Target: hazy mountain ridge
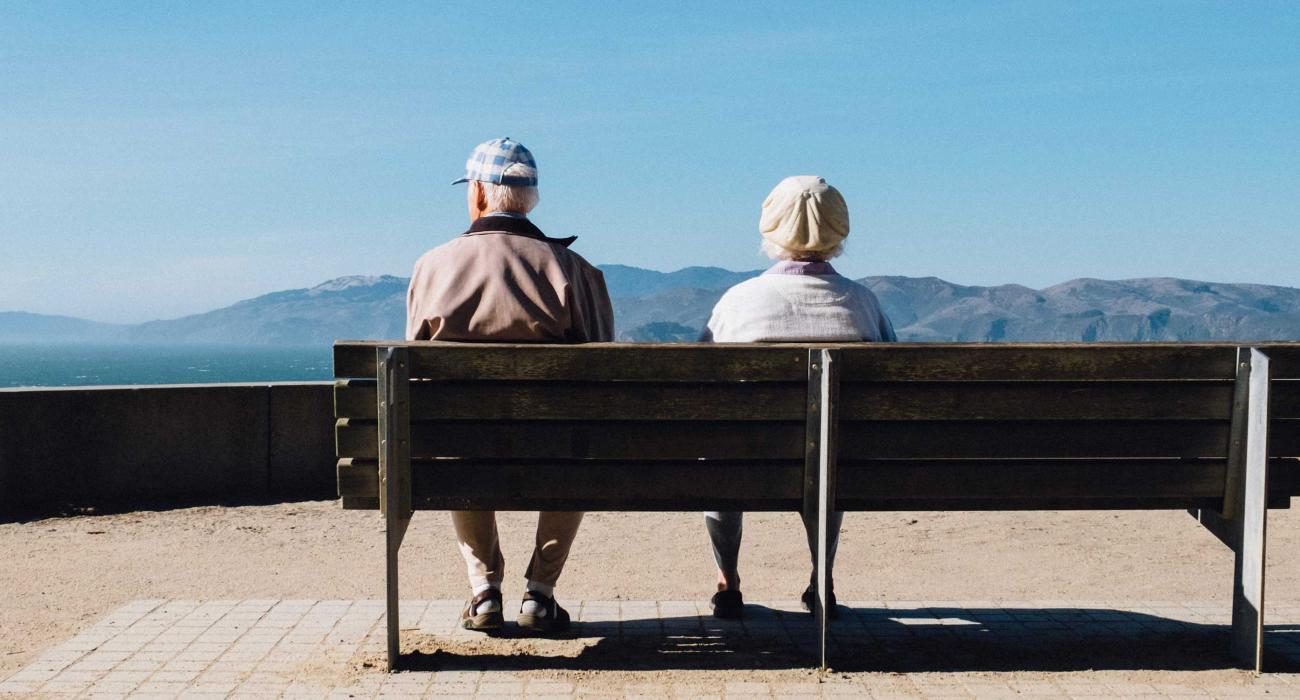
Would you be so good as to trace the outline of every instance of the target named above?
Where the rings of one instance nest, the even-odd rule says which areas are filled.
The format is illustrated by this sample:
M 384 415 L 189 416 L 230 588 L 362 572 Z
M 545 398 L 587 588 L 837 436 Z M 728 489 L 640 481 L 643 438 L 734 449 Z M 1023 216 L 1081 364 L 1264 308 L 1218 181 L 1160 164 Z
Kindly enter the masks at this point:
M 629 298 L 649 296 L 665 291 L 683 289 L 724 291 L 728 288 L 751 277 L 761 274 L 762 270 L 737 272 L 715 267 L 694 266 L 667 273 L 621 265 L 601 265 L 600 267 L 612 298 Z
M 0 340 L 11 342 L 119 342 L 126 339 L 129 326 L 97 322 L 68 316 L 39 314 L 17 311 L 0 312 Z
M 405 296 L 408 280 L 392 276 L 352 276 L 334 279 L 310 288 L 275 292 L 239 302 L 231 306 L 174 320 L 148 322 L 129 329 L 129 340 L 136 342 L 165 343 L 229 343 L 281 345 L 311 345 L 331 342 L 341 338 L 402 338 L 405 332 Z
M 986 287 L 954 284 L 934 277 L 875 276 L 859 280 L 875 292 L 903 341 L 1050 341 L 1227 340 L 1300 339 L 1300 289 L 1256 284 L 1228 284 L 1169 278 L 1117 280 L 1077 279 L 1040 290 L 1013 284 Z M 385 275 L 340 277 L 310 288 L 274 292 L 202 314 L 129 326 L 17 312 L 0 313 L 0 341 L 207 343 L 282 345 L 315 345 L 341 338 L 401 338 L 404 333 L 405 278 Z M 602 266 L 615 309 L 618 340 L 688 342 L 696 337 L 724 289 L 760 273 L 697 266 L 669 273 L 618 265 Z
M 874 277 L 861 280 L 879 296 L 901 339 L 923 341 L 1126 341 L 1163 340 L 1271 340 L 1300 338 L 1300 289 L 1264 285 L 1214 283 L 1172 278 L 1145 278 L 1113 281 L 1081 278 L 1040 290 L 1014 285 L 979 287 L 957 285 L 933 278 Z

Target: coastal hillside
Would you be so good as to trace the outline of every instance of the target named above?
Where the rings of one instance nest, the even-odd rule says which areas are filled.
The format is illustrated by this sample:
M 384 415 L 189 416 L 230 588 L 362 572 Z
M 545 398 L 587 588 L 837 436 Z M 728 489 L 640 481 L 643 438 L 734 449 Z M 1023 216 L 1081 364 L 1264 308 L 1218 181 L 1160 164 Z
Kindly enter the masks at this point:
M 1018 285 L 965 286 L 932 277 L 878 276 L 859 280 L 876 293 L 902 340 L 930 342 L 1260 340 L 1300 339 L 1300 289 L 1265 285 L 1218 283 L 1168 278 L 1117 280 L 1077 279 L 1040 290 Z M 72 318 L 0 312 L 0 342 L 62 342 L 221 343 L 248 345 L 317 345 L 341 338 L 401 338 L 404 332 L 405 278 L 386 276 L 346 276 L 309 288 L 275 292 L 201 314 L 131 326 L 116 326 Z M 618 265 L 603 266 L 614 305 L 618 340 L 688 342 L 697 338 L 712 308 L 725 289 L 760 272 L 697 267 L 666 273 Z
M 39 342 L 120 342 L 126 339 L 129 326 L 101 323 L 68 316 L 39 314 L 16 311 L 0 311 L 0 342 L 20 343 Z
M 327 344 L 341 338 L 402 338 L 405 331 L 404 305 L 408 279 L 386 276 L 352 276 L 334 279 L 311 288 L 281 291 L 239 302 L 231 306 L 179 319 L 144 323 L 130 329 L 129 338 L 135 342 L 164 343 L 230 343 L 260 345 L 310 345 Z
M 877 294 L 903 341 L 1151 341 L 1300 339 L 1300 289 L 1263 285 L 1214 283 L 1171 278 L 1147 278 L 1112 281 L 1082 278 L 1039 290 L 1016 285 L 986 287 L 958 285 L 935 278 L 873 277 L 861 280 Z

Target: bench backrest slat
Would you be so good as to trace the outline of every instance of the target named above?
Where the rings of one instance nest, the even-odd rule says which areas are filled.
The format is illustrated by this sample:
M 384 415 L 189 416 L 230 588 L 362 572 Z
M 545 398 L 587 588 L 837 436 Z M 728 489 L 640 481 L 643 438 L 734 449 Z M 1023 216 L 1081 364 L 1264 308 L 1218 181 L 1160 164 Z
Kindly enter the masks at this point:
M 411 416 L 413 421 L 456 419 L 473 420 L 570 420 L 603 421 L 621 420 L 666 421 L 725 420 L 736 421 L 763 420 L 803 420 L 806 383 L 782 382 L 727 383 L 717 382 L 606 382 L 485 380 L 421 381 L 411 383 Z M 336 404 L 350 415 L 369 418 L 376 414 L 374 383 L 351 381 L 336 389 Z
M 944 421 L 854 421 L 841 424 L 840 460 L 873 459 L 1161 458 L 1221 458 L 1228 439 L 1227 422 L 1187 421 Z M 730 422 L 714 421 L 665 423 L 651 429 L 639 422 L 611 422 L 597 425 L 579 421 L 470 421 L 416 422 L 412 446 L 413 458 L 456 457 L 471 459 L 507 459 L 511 458 L 637 460 L 733 459 L 740 460 L 798 459 L 805 430 L 790 422 L 766 421 Z M 373 458 L 377 451 L 376 423 L 372 420 L 342 419 L 336 433 L 339 457 Z M 1293 436 L 1282 435 L 1269 445 L 1274 456 L 1299 455 Z M 940 430 L 944 440 L 934 440 Z
M 1260 349 L 1268 356 L 1272 379 L 1270 390 L 1270 400 L 1269 452 L 1272 456 L 1295 458 L 1271 464 L 1269 476 L 1270 494 L 1279 493 L 1300 494 L 1300 343 L 1274 344 L 1261 344 Z
M 575 346 L 408 343 L 414 503 L 417 508 L 557 508 L 661 510 L 734 507 L 750 510 L 796 510 L 802 498 L 809 345 L 648 345 L 602 344 Z M 934 508 L 1181 508 L 1219 506 L 1223 498 L 1237 349 L 1234 345 L 893 345 L 835 344 L 839 354 L 838 504 L 845 509 Z M 339 484 L 346 507 L 368 507 L 377 493 L 375 350 L 393 343 L 348 341 L 336 345 Z M 1282 345 L 1272 367 L 1296 378 L 1274 382 L 1271 456 L 1300 457 L 1300 351 Z M 1270 490 L 1274 504 L 1300 492 L 1300 461 L 1290 460 L 1273 471 Z
M 705 470 L 696 462 L 635 462 L 515 461 L 489 462 L 453 460 L 416 462 L 413 469 L 414 506 L 418 509 L 552 510 L 610 510 L 667 511 L 719 509 L 798 511 L 802 496 L 803 462 L 771 461 L 762 464 L 729 462 L 710 463 Z M 350 461 L 340 465 L 340 487 L 351 497 L 366 497 L 379 489 L 376 463 Z
M 716 347 L 700 345 L 638 345 L 607 343 L 586 344 L 581 346 L 539 345 L 527 346 L 467 343 L 457 344 L 410 345 L 411 377 L 434 380 L 551 381 L 754 382 L 771 381 L 804 382 L 807 374 L 807 350 L 801 347 L 746 346 L 731 348 L 723 355 L 716 353 Z M 375 349 L 386 345 L 382 342 L 343 341 L 335 346 L 335 377 L 370 378 L 375 377 Z

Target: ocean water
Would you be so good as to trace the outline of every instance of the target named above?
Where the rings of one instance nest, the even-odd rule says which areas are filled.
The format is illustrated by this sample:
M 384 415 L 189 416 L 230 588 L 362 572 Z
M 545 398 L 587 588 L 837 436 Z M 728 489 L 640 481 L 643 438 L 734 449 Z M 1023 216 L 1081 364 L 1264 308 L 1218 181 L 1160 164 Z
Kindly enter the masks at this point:
M 0 387 L 44 387 L 98 385 L 171 384 L 328 380 L 332 378 L 332 350 L 331 346 L 287 347 L 210 345 L 33 344 L 0 344 Z

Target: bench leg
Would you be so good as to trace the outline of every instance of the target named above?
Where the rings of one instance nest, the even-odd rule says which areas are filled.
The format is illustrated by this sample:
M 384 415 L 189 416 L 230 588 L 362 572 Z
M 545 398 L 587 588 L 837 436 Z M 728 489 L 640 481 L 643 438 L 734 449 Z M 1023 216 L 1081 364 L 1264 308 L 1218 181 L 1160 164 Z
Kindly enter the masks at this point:
M 1269 366 L 1267 356 L 1255 349 L 1243 349 L 1239 359 L 1239 384 L 1243 383 L 1242 372 L 1246 374 L 1244 381 L 1247 387 L 1243 420 L 1237 420 L 1238 410 L 1234 413 L 1233 450 L 1229 465 L 1237 481 L 1229 491 L 1230 535 L 1235 553 L 1232 625 L 1232 654 L 1243 666 L 1259 673 L 1263 671 L 1263 644 L 1268 466 L 1267 444 L 1269 392 Z M 1244 422 L 1244 439 L 1238 437 L 1237 422 Z
M 398 555 L 400 546 L 410 521 L 410 517 L 397 519 L 389 518 L 386 524 L 386 600 L 387 670 L 391 672 L 396 670 L 400 656 L 399 588 Z
M 1268 467 L 1267 450 L 1269 367 L 1267 356 L 1255 349 L 1240 348 L 1238 359 L 1225 497 L 1221 512 L 1203 510 L 1191 512 L 1202 524 L 1235 552 L 1231 640 L 1231 655 L 1244 667 L 1259 673 L 1263 670 L 1263 641 Z
M 835 506 L 834 498 L 838 383 L 838 352 L 831 350 L 809 350 L 808 410 L 806 429 L 806 450 L 803 507 L 805 522 L 816 522 L 817 542 L 816 551 L 817 573 L 813 614 L 818 626 L 818 648 L 819 668 L 826 671 L 828 616 L 827 606 L 829 581 L 827 562 L 829 546 L 828 520 Z
M 406 348 L 381 348 L 377 348 L 377 368 L 379 415 L 378 437 L 380 446 L 379 458 L 381 510 L 385 519 L 386 559 L 386 605 L 387 669 L 391 672 L 398 668 L 400 656 L 400 637 L 398 553 L 412 515 L 410 450 L 409 383 L 409 365 Z

